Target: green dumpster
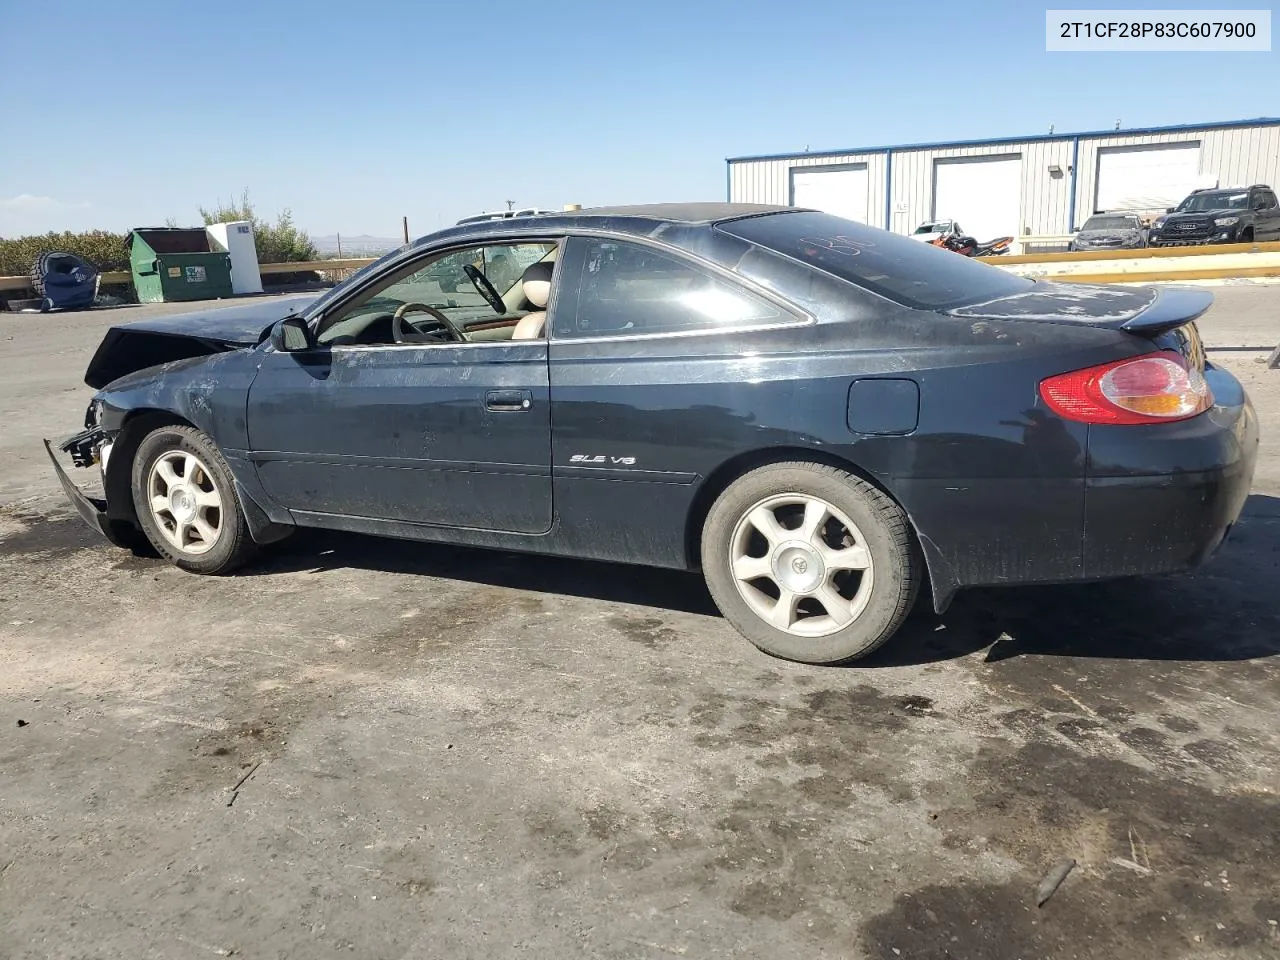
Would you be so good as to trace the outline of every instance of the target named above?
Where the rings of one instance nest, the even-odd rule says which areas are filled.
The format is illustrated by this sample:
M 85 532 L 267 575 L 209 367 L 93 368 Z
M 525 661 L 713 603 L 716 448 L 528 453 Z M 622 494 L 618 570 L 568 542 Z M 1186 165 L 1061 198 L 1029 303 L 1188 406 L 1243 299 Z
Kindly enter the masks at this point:
M 231 270 L 229 253 L 212 251 L 207 233 L 203 228 L 135 228 L 126 238 L 133 280 L 139 303 L 200 300 L 232 296 Z

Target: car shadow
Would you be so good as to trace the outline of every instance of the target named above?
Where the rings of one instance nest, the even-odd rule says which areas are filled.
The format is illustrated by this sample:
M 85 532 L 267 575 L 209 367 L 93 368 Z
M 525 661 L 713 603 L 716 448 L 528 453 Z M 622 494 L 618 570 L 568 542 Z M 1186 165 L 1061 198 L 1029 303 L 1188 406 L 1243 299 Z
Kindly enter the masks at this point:
M 440 578 L 492 586 L 647 606 L 714 617 L 720 617 L 700 575 L 681 571 L 406 540 L 397 540 L 331 531 L 301 530 L 287 540 L 268 549 L 253 565 L 237 572 L 238 577 L 353 568 Z
M 1144 577 L 1090 584 L 975 589 L 961 592 L 943 616 L 934 615 L 925 597 L 897 635 L 876 653 L 850 666 L 861 669 L 923 665 L 967 656 L 985 650 L 988 663 L 1026 655 L 1162 661 L 1233 661 L 1280 655 L 1280 498 L 1253 494 L 1227 544 L 1210 564 L 1192 575 Z M 354 568 L 445 578 L 488 585 L 646 606 L 711 617 L 720 617 L 699 574 L 616 564 L 307 530 L 276 547 L 240 575 L 261 575 Z

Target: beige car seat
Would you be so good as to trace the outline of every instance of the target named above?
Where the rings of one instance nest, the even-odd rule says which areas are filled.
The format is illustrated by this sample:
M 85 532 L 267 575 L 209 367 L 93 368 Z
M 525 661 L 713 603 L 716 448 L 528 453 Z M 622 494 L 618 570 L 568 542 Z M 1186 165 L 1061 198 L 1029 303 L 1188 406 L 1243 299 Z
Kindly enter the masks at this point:
M 538 339 L 544 336 L 547 313 L 546 308 L 549 298 L 554 265 L 552 262 L 542 261 L 530 265 L 525 271 L 522 278 L 522 288 L 525 299 L 536 309 L 519 320 L 512 333 L 512 340 Z

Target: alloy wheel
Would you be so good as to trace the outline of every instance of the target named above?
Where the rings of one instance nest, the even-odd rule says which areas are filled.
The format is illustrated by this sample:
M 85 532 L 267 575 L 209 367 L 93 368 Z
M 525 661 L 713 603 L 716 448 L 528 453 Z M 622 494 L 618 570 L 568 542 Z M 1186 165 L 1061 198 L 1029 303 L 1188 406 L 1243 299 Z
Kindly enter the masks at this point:
M 148 501 L 152 515 L 161 533 L 172 546 L 189 555 L 205 554 L 216 544 L 222 531 L 223 498 L 211 472 L 199 457 L 185 450 L 173 450 L 163 454 L 155 460 L 149 472 L 147 488 Z
M 798 493 L 771 496 L 753 505 L 738 521 L 731 536 L 730 553 L 731 572 L 738 591 L 753 612 L 775 628 L 800 637 L 824 637 L 845 628 L 861 615 L 870 599 L 874 572 L 873 559 L 861 532 L 848 516 L 821 497 Z

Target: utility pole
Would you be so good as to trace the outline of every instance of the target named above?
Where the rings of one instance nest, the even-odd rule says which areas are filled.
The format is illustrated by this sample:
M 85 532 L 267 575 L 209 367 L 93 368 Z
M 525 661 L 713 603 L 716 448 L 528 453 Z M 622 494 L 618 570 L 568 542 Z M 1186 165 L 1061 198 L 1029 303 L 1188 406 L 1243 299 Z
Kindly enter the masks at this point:
M 409 243 L 409 230 L 407 216 L 403 216 L 402 220 L 403 237 L 405 245 Z
M 514 207 L 514 200 L 506 200 L 507 208 L 510 212 Z
M 337 258 L 342 259 L 341 237 L 339 232 L 336 236 L 337 238 Z

